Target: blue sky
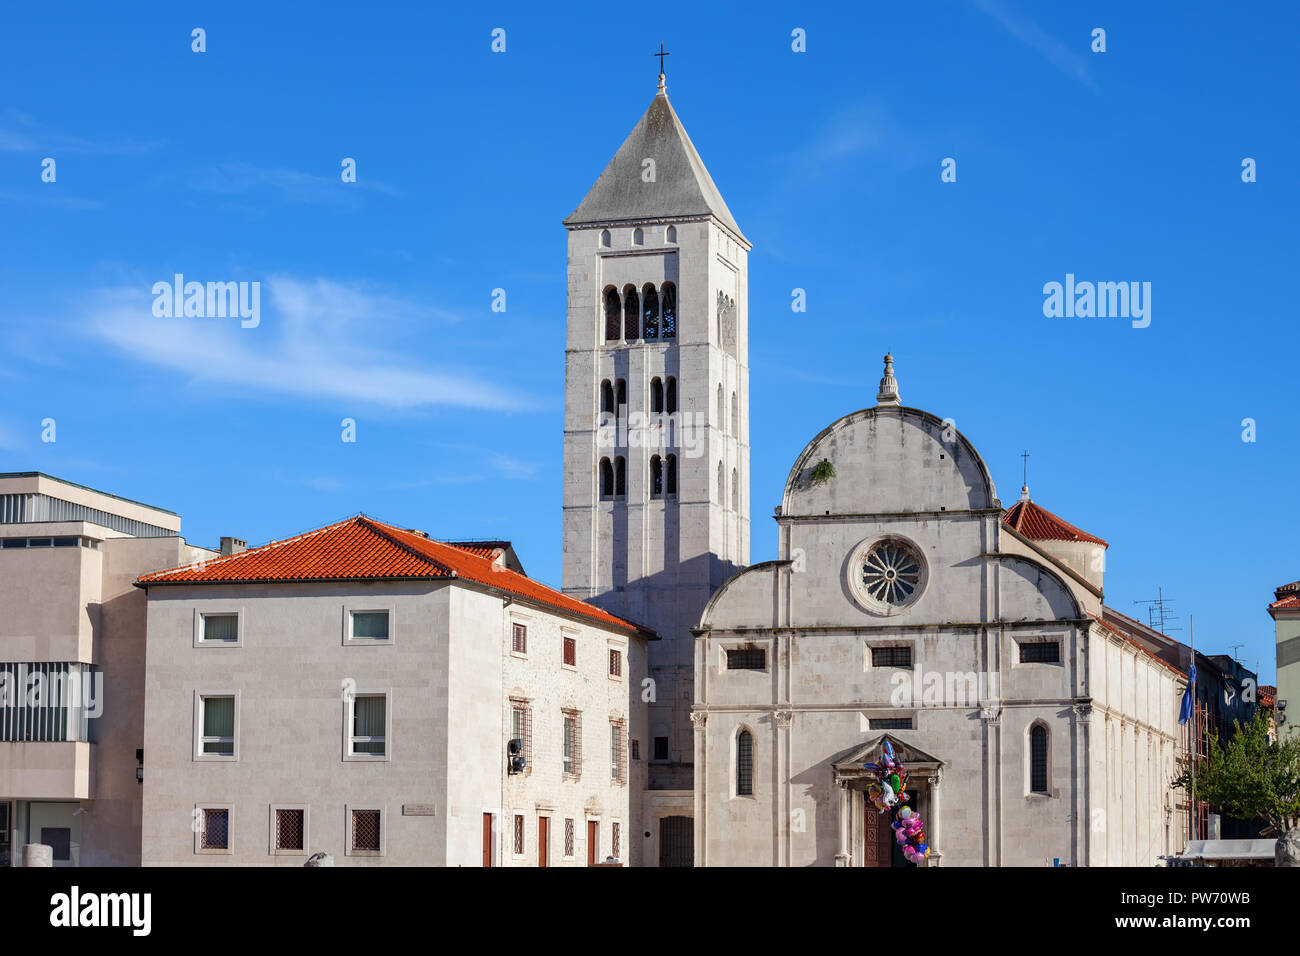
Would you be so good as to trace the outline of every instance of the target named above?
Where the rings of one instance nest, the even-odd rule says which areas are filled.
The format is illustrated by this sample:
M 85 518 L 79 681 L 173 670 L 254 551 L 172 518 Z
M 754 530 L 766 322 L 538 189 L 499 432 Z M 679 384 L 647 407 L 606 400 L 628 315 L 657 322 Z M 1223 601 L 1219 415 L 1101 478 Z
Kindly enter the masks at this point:
M 904 402 L 954 419 L 987 460 L 1005 505 L 1017 498 L 1025 448 L 1034 500 L 1109 542 L 1107 603 L 1130 614 L 1161 586 L 1209 652 L 1242 643 L 1241 659 L 1272 680 L 1271 588 L 1300 577 L 1295 507 L 1297 127 L 1294 7 L 1271 3 L 1241 15 L 1219 4 L 1050 3 L 979 0 L 927 5 L 507 5 L 483 6 L 313 4 L 308 11 L 257 4 L 52 4 L 6 9 L 0 54 L 0 470 L 38 470 L 181 512 L 187 539 L 210 546 L 227 533 L 261 544 L 362 511 L 442 537 L 510 537 L 532 575 L 559 585 L 566 217 L 576 206 L 654 96 L 658 43 L 666 43 L 671 99 L 754 250 L 750 258 L 753 561 L 776 555 L 771 511 L 795 455 L 830 420 L 873 403 L 883 352 L 893 351 Z M 194 280 L 262 282 L 262 323 L 153 317 L 151 286 L 179 271 Z M 1070 273 L 1082 280 L 1151 282 L 1151 320 L 1044 317 L 1042 285 Z M 807 289 L 808 313 L 791 314 L 791 289 Z M 358 182 L 340 182 L 342 158 L 357 160 Z M 957 183 L 939 181 L 943 158 L 957 160 Z M 340 441 L 342 418 L 357 420 L 357 442 Z M 207 53 L 191 52 L 192 28 L 206 29 Z M 1241 182 L 1244 157 L 1257 160 L 1258 182 Z M 1106 29 L 1106 53 L 1090 51 L 1093 28 Z M 792 29 L 807 31 L 807 53 L 791 51 Z M 492 289 L 507 290 L 507 312 L 492 312 Z M 506 29 L 506 53 L 489 49 L 495 27 Z M 41 182 L 43 158 L 56 159 L 56 182 Z M 56 419 L 56 442 L 40 441 L 44 418 Z M 1243 442 L 1243 418 L 1255 419 L 1257 441 Z

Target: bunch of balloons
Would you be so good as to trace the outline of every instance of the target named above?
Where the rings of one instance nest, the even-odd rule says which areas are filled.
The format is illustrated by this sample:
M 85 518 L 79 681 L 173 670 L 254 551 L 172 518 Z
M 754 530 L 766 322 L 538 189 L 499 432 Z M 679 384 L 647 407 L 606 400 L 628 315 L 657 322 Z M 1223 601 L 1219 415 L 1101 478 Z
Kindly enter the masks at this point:
M 878 761 L 864 764 L 875 776 L 868 790 L 868 797 L 873 805 L 881 812 L 891 810 L 910 798 L 906 790 L 907 772 L 897 758 L 890 742 L 884 739 L 881 749 L 881 756 Z M 903 806 L 897 810 L 896 818 L 892 824 L 898 842 L 906 859 L 913 864 L 919 864 L 928 857 L 930 851 L 925 839 L 924 825 L 920 815 L 907 806 Z
M 924 825 L 920 815 L 905 806 L 898 811 L 897 817 L 892 825 L 898 842 L 902 847 L 902 853 L 906 859 L 914 864 L 919 864 L 927 858 L 930 852 L 925 840 Z

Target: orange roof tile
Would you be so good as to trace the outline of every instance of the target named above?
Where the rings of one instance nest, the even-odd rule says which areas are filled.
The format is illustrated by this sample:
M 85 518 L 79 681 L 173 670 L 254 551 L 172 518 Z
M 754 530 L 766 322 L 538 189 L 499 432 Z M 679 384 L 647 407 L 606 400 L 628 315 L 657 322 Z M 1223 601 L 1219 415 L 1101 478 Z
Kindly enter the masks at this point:
M 530 601 L 609 626 L 653 636 L 653 632 L 493 562 L 491 548 L 451 545 L 361 515 L 317 530 L 235 554 L 141 576 L 136 583 L 142 586 L 169 584 L 277 583 L 310 581 L 462 579 L 491 587 Z
M 1072 525 L 1026 498 L 1022 498 L 1003 515 L 1002 521 L 1020 534 L 1032 540 L 1053 540 L 1082 541 L 1100 544 L 1104 547 L 1109 547 L 1106 541 L 1087 533 Z

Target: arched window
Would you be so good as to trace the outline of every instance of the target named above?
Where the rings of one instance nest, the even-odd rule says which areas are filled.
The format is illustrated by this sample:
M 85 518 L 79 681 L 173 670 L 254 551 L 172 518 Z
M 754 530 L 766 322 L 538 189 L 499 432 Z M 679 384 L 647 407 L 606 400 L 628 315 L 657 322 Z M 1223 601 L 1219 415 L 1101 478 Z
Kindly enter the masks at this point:
M 603 247 L 610 247 L 611 243 L 611 232 L 607 229 L 602 231 L 600 238 L 600 245 Z
M 737 394 L 733 391 L 731 398 L 731 424 L 732 434 L 739 439 L 740 438 L 739 419 L 739 411 Z
M 661 308 L 662 314 L 660 326 L 661 338 L 666 339 L 674 339 L 676 335 L 676 305 L 675 286 L 671 283 L 664 283 L 661 289 Z
M 720 348 L 723 344 L 723 325 L 724 303 L 724 294 L 719 290 L 717 294 L 716 312 L 717 340 Z
M 601 413 L 614 413 L 615 411 L 613 388 L 609 380 L 603 380 L 601 384 Z
M 630 285 L 624 289 L 624 324 L 625 338 L 629 341 L 635 340 L 639 338 L 640 321 L 639 316 L 639 299 L 635 287 Z
M 1048 793 L 1048 733 L 1046 727 L 1040 724 L 1035 724 L 1030 731 L 1030 790 L 1034 793 Z
M 717 388 L 717 428 L 725 433 L 725 402 L 723 386 L 720 382 Z
M 614 496 L 621 498 L 626 496 L 626 462 L 624 457 L 619 456 L 615 458 L 614 481 Z
M 601 498 L 609 498 L 613 496 L 614 492 L 614 472 L 609 458 L 606 457 L 601 459 L 599 464 L 600 478 L 600 494 Z
M 753 792 L 753 738 L 751 733 L 747 730 L 742 729 L 737 737 L 736 752 L 736 796 L 751 796 Z
M 654 284 L 648 284 L 643 288 L 644 306 L 644 338 L 647 340 L 658 339 L 660 327 L 659 314 L 659 300 Z
M 666 398 L 666 410 L 669 415 L 678 412 L 677 395 L 677 379 L 673 376 L 667 377 Z
M 627 405 L 627 395 L 626 382 L 622 379 L 618 379 L 615 387 L 616 395 L 616 401 L 617 405 Z
M 642 228 L 635 228 L 633 235 L 633 243 L 636 245 L 643 245 L 644 241 L 644 234 Z
M 667 456 L 666 481 L 666 494 L 673 497 L 677 492 L 677 459 L 676 455 L 671 454 Z
M 607 341 L 613 341 L 620 338 L 621 317 L 620 302 L 617 290 L 612 287 L 607 288 L 604 294 L 605 328 L 605 336 Z
M 677 232 L 675 226 L 669 225 L 666 230 L 666 241 L 669 243 L 677 243 Z
M 717 500 L 719 505 L 725 508 L 726 504 L 725 497 L 725 488 L 724 465 L 720 460 L 717 467 Z
M 664 410 L 664 393 L 662 381 L 658 377 L 652 378 L 650 389 L 650 409 L 652 413 L 662 413 Z
M 731 504 L 733 510 L 739 511 L 739 487 L 738 470 L 733 468 L 732 473 Z
M 653 455 L 650 464 L 651 496 L 653 498 L 663 497 L 663 467 L 661 458 L 657 455 Z

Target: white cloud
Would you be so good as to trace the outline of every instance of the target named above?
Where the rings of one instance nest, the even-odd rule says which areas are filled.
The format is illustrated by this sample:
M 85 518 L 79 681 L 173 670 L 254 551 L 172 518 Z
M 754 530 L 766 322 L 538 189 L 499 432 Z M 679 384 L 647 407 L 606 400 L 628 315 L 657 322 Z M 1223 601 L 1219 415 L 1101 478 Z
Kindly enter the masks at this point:
M 254 328 L 241 328 L 239 319 L 154 317 L 148 282 L 137 288 L 106 289 L 96 293 L 86 326 L 87 333 L 134 359 L 179 372 L 196 382 L 277 394 L 407 409 L 431 406 L 452 406 L 505 411 L 536 406 L 531 400 L 470 369 L 454 367 L 444 352 L 433 370 L 412 359 L 396 339 L 416 322 L 448 322 L 447 314 L 404 300 L 333 280 L 273 276 L 263 283 L 261 324 Z
M 1096 87 L 1088 68 L 1086 58 L 1069 47 L 1031 21 L 1017 16 L 1010 12 L 1001 0 L 976 0 L 975 7 L 998 22 L 1011 36 L 1036 50 L 1062 72 L 1090 86 Z M 1091 41 L 1089 36 L 1084 42 L 1087 50 Z

